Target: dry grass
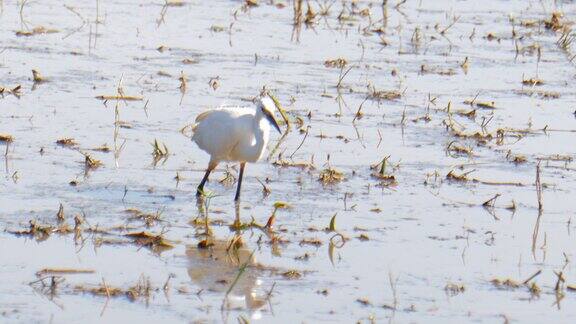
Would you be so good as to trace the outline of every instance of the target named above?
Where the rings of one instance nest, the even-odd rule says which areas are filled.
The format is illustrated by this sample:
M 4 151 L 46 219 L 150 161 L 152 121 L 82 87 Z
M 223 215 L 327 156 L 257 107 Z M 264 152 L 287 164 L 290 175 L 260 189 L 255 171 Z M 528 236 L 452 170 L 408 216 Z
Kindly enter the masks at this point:
M 9 143 L 13 142 L 14 141 L 14 137 L 12 135 L 8 134 L 6 134 L 0 133 L 0 142 Z
M 372 173 L 372 177 L 380 181 L 380 185 L 385 187 L 397 185 L 397 181 L 395 175 L 391 174 L 387 172 L 388 161 L 391 156 L 386 156 L 381 162 L 371 166 L 371 169 L 378 171 Z
M 154 252 L 161 252 L 165 250 L 174 248 L 173 243 L 164 238 L 162 234 L 154 234 L 149 232 L 143 231 L 138 232 L 134 232 L 126 234 L 124 236 L 131 238 L 135 244 L 144 247 L 148 248 Z
M 324 62 L 325 67 L 330 68 L 339 68 L 341 69 L 347 66 L 348 65 L 348 61 L 344 58 L 337 58 L 335 59 L 329 59 Z
M 170 153 L 166 145 L 167 144 L 161 143 L 155 139 L 153 143 L 152 144 L 153 149 L 152 154 L 155 162 L 159 162 L 158 161 L 163 159 L 166 160 Z
M 74 138 L 61 138 L 56 141 L 56 144 L 67 147 L 74 147 L 78 145 Z
M 15 32 L 16 36 L 23 36 L 28 37 L 32 36 L 48 34 L 59 33 L 59 30 L 50 28 L 47 28 L 43 26 L 37 26 L 30 30 L 19 30 Z
M 155 293 L 161 289 L 152 287 L 149 277 L 141 276 L 139 280 L 133 285 L 127 288 L 112 287 L 108 286 L 104 280 L 103 280 L 101 284 L 96 286 L 84 285 L 78 285 L 73 288 L 76 293 L 88 293 L 94 295 L 108 298 L 115 297 L 120 297 L 124 296 L 133 302 L 143 298 L 147 303 L 154 292 Z
M 97 99 L 106 101 L 111 100 L 134 101 L 142 101 L 144 98 L 140 96 L 117 95 L 100 95 L 95 97 Z
M 543 80 L 538 78 L 533 77 L 528 79 L 523 79 L 522 82 L 523 85 L 532 86 L 537 86 L 545 84 Z
M 88 170 L 93 170 L 98 168 L 104 164 L 99 160 L 94 158 L 90 155 L 86 153 L 82 153 L 85 157 L 85 168 Z
M 322 170 L 319 175 L 319 179 L 318 179 L 321 183 L 325 185 L 334 184 L 343 181 L 345 178 L 343 173 L 333 168 L 329 167 Z

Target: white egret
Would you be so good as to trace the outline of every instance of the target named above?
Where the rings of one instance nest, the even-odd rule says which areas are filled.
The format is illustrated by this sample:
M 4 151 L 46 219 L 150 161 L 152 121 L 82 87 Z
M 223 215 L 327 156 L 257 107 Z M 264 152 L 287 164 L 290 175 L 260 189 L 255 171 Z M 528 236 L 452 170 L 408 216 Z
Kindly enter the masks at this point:
M 282 133 L 274 116 L 275 103 L 268 96 L 256 100 L 256 108 L 244 107 L 222 108 L 206 111 L 198 115 L 192 128 L 194 133 L 192 139 L 199 147 L 210 155 L 210 160 L 205 174 L 197 189 L 197 195 L 201 195 L 210 174 L 221 161 L 236 161 L 240 163 L 239 175 L 235 201 L 239 200 L 244 169 L 247 162 L 254 163 L 262 157 L 269 139 L 270 124 L 280 133 Z

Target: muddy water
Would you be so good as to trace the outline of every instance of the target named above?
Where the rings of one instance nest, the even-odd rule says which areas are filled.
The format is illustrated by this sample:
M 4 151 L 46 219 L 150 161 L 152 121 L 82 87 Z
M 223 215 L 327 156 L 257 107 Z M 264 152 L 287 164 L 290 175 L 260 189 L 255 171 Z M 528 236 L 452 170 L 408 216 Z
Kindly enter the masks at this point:
M 0 202 L 2 272 L 0 313 L 3 322 L 194 321 L 330 322 L 365 321 L 429 322 L 574 321 L 576 295 L 568 287 L 576 284 L 574 269 L 574 152 L 574 67 L 569 54 L 556 45 L 560 34 L 545 27 L 554 10 L 565 12 L 561 22 L 568 25 L 576 7 L 567 1 L 408 1 L 397 8 L 390 2 L 386 28 L 382 28 L 381 1 L 358 1 L 357 7 L 335 3 L 324 17 L 318 3 L 312 3 L 316 22 L 294 33 L 292 2 L 283 7 L 266 4 L 243 10 L 241 1 L 184 1 L 183 5 L 163 7 L 163 2 L 114 1 L 57 3 L 31 1 L 22 10 L 16 1 L 3 1 L 1 14 L 0 87 L 22 86 L 19 98 L 5 91 L 0 101 L 0 132 L 14 136 L 4 157 Z M 244 105 L 265 86 L 275 91 L 294 124 L 272 158 L 247 167 L 242 203 L 236 212 L 233 202 L 234 186 L 220 183 L 228 166 L 222 164 L 207 187 L 216 195 L 208 204 L 214 248 L 198 250 L 203 230 L 194 194 L 208 157 L 179 132 L 201 111 L 223 104 Z M 55 225 L 60 202 L 64 208 L 65 223 L 74 228 L 74 215 L 82 215 L 82 239 L 74 239 L 74 234 L 53 234 L 44 240 L 11 234 L 29 227 L 29 221 Z M 266 223 L 277 201 L 286 201 L 292 208 L 277 210 L 274 233 L 254 227 L 233 231 L 228 228 L 237 214 L 245 222 Z M 125 234 L 145 231 L 163 235 L 173 247 L 162 252 L 133 243 Z M 151 289 L 135 298 L 90 293 L 89 288 L 104 286 L 126 290 L 147 279 Z M 104 103 L 95 96 L 116 94 L 119 81 L 125 95 L 144 99 L 118 103 L 120 126 L 115 131 L 115 99 Z M 56 274 L 60 283 L 51 289 L 49 276 L 35 274 L 45 268 L 89 269 L 94 273 Z M 388 156 L 386 173 L 394 175 L 397 185 L 383 183 L 370 167 Z M 342 172 L 345 180 L 330 185 L 317 181 L 322 170 L 329 167 Z M 167 146 L 170 155 L 154 164 L 151 144 L 156 139 Z M 402 97 L 391 100 L 370 98 L 369 85 L 377 90 L 398 91 Z M 540 160 L 544 210 L 539 215 L 535 178 Z M 313 161 L 315 169 L 273 166 L 278 159 L 296 163 Z M 125 211 L 130 208 L 158 216 L 149 225 Z M 86 171 L 82 151 L 104 163 L 98 169 Z M 17 37 L 16 31 L 30 31 L 39 26 L 59 32 Z M 344 69 L 326 67 L 324 61 L 341 57 L 348 61 Z M 492 279 L 519 281 L 520 288 L 494 286 Z M 528 282 L 541 288 L 539 294 L 520 284 L 541 269 L 542 273 Z M 73 138 L 79 144 L 71 148 L 55 144 L 61 138 Z M 468 181 L 449 181 L 448 172 L 467 174 Z M 46 82 L 33 84 L 31 69 L 40 71 Z M 494 103 L 494 109 L 471 106 L 464 101 Z M 310 127 L 308 137 L 298 130 L 297 117 Z M 335 229 L 347 239 L 325 230 L 336 213 Z M 240 235 L 243 245 L 229 250 L 229 242 Z M 179 88 L 181 72 L 188 78 L 185 93 Z M 543 85 L 521 84 L 528 78 L 542 79 Z M 480 137 L 458 138 L 456 129 L 465 134 L 479 133 Z M 272 191 L 265 198 L 257 178 Z M 107 143 L 110 153 L 91 150 Z M 492 208 L 481 205 L 498 194 Z M 477 108 L 475 118 L 460 115 Z M 468 149 L 468 154 L 455 152 L 456 145 Z M 555 272 L 564 272 L 559 289 Z M 533 90 L 555 95 L 545 99 Z M 339 76 L 351 68 L 338 87 Z M 270 150 L 280 138 L 274 133 Z M 496 135 L 499 128 L 505 131 L 500 141 Z M 460 67 L 468 57 L 468 69 Z

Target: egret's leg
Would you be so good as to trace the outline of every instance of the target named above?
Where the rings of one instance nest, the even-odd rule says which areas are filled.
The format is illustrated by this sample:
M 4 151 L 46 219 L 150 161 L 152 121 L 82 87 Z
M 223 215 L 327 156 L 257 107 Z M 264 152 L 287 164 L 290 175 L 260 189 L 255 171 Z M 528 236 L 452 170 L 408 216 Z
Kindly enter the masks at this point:
M 233 228 L 237 229 L 237 232 L 236 234 L 238 235 L 241 233 L 238 230 L 239 229 L 241 225 L 240 216 L 240 202 L 236 201 L 235 204 L 235 220 L 233 224 Z
M 203 192 L 204 188 L 204 186 L 209 177 L 210 173 L 215 169 L 218 163 L 219 162 L 210 161 L 207 169 L 206 172 L 197 189 L 197 193 L 196 194 L 197 196 L 201 196 Z
M 240 167 L 238 183 L 235 199 L 234 200 L 239 202 L 240 196 L 241 187 L 243 175 L 246 162 L 242 162 L 240 163 Z

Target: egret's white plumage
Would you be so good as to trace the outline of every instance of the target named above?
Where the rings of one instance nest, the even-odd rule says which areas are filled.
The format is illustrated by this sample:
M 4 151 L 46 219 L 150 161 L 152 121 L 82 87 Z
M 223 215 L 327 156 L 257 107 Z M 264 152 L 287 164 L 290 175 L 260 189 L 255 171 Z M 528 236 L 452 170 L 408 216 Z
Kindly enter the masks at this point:
M 198 193 L 201 193 L 211 171 L 222 161 L 240 161 L 240 172 L 237 191 L 235 200 L 239 200 L 240 189 L 245 162 L 256 162 L 263 156 L 269 137 L 270 125 L 274 126 L 280 133 L 280 130 L 274 118 L 275 103 L 269 98 L 265 97 L 257 100 L 255 108 L 245 107 L 222 108 L 206 111 L 198 115 L 192 128 L 194 133 L 192 139 L 199 147 L 210 155 L 210 162 L 205 175 L 198 188 Z
M 222 108 L 215 110 L 205 112 L 196 118 L 196 123 L 193 129 L 194 133 L 192 140 L 197 144 L 199 148 L 210 154 L 212 160 L 219 161 L 231 161 L 256 162 L 261 156 L 268 141 L 270 127 L 268 121 L 262 118 L 263 113 L 257 114 L 254 109 L 236 107 L 238 108 Z

